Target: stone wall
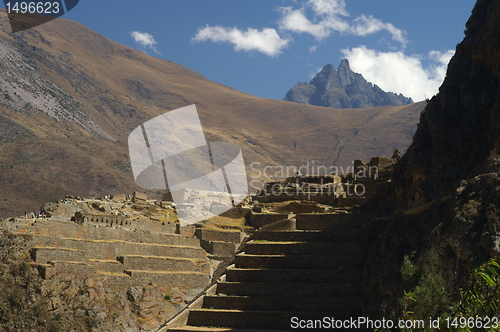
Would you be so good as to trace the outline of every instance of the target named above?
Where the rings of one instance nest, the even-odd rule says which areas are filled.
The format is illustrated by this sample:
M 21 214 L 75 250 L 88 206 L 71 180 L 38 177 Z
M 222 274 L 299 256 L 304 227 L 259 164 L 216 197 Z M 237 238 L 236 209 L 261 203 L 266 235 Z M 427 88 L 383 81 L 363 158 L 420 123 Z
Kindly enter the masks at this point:
M 368 164 L 369 167 L 374 166 L 378 168 L 379 170 L 383 169 L 388 166 L 389 166 L 394 163 L 390 159 L 386 157 L 381 156 L 379 157 L 373 157 Z
M 250 208 L 234 207 L 233 208 L 220 214 L 220 216 L 237 219 L 240 218 L 246 218 L 250 212 L 251 210 Z
M 59 261 L 51 261 L 47 264 L 43 264 L 39 265 L 40 275 L 45 279 L 49 279 L 56 274 L 61 273 L 66 273 L 75 274 L 81 277 L 96 277 L 97 273 L 96 267 L 87 263 L 83 262 Z
M 40 247 L 31 249 L 31 256 L 34 261 L 40 263 L 46 263 L 50 261 L 68 261 L 83 262 L 87 261 L 87 253 L 83 250 L 68 248 L 41 247 Z
M 123 264 L 127 270 L 156 271 L 176 271 L 210 273 L 210 266 L 206 259 L 177 258 L 156 256 L 134 255 L 125 255 L 117 258 L 117 260 Z
M 210 241 L 217 241 L 230 242 L 240 244 L 246 234 L 238 231 L 224 231 L 214 230 L 203 228 L 198 228 L 196 231 L 196 236 L 200 239 Z
M 158 243 L 174 245 L 182 245 L 199 246 L 199 240 L 182 236 L 177 234 L 150 232 L 152 231 L 131 230 L 115 227 L 96 227 L 99 225 L 81 224 L 70 222 L 58 221 L 49 219 L 43 220 L 39 220 L 34 223 L 29 223 L 23 219 L 17 219 L 13 221 L 4 222 L 4 228 L 17 233 L 25 233 L 48 236 L 83 239 L 108 240 L 118 240 L 149 243 Z
M 132 255 L 137 254 L 154 256 L 177 257 L 206 258 L 206 254 L 199 246 L 173 245 L 157 243 L 145 243 L 129 242 L 118 240 L 94 240 L 72 239 L 51 237 L 39 236 L 35 236 L 32 241 L 35 247 L 57 246 L 59 248 L 70 248 L 87 252 L 89 258 L 102 259 L 116 259 L 116 257 L 130 254 Z M 198 242 L 197 238 L 193 240 Z
M 332 183 L 340 183 L 341 181 L 341 177 L 337 175 L 322 175 L 318 176 L 302 176 L 290 177 L 285 180 L 286 183 L 305 183 L 323 184 Z
M 108 215 L 97 215 L 85 215 L 78 219 L 78 222 L 85 223 L 102 227 L 106 227 L 126 229 L 131 230 L 141 230 L 154 232 L 159 233 L 176 233 L 176 222 L 167 221 L 163 222 L 147 219 L 132 220 L 128 219 L 124 216 Z
M 200 241 L 202 248 L 203 248 L 209 253 L 217 257 L 230 257 L 234 255 L 236 251 L 237 247 L 237 244 L 230 242 L 218 241 L 214 241 L 202 240 Z
M 196 294 L 202 291 L 205 287 L 209 285 L 211 279 L 209 274 L 190 272 L 163 272 L 143 271 L 127 271 L 128 277 L 124 276 L 102 275 L 101 279 L 106 288 L 116 289 L 117 291 L 129 288 L 134 286 L 145 287 L 155 285 L 163 289 L 166 294 L 172 294 L 172 289 L 174 288 L 185 289 Z M 185 302 L 182 307 L 186 306 Z
M 329 195 L 324 193 L 320 193 L 312 192 L 313 193 L 295 194 L 268 195 L 258 196 L 254 197 L 254 199 L 260 202 L 266 203 L 277 202 L 283 202 L 293 200 L 300 200 L 313 201 L 322 204 L 330 205 L 334 205 L 343 198 L 338 198 L 334 195 Z

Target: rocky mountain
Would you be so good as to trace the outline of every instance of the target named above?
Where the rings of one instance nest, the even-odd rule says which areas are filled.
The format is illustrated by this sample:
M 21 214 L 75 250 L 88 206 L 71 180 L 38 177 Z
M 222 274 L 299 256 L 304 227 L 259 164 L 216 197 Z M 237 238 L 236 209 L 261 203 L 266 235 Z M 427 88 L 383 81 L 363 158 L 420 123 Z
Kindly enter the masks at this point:
M 366 269 L 366 275 L 371 275 L 368 287 L 371 298 L 371 310 L 384 317 L 403 312 L 411 313 L 413 319 L 447 315 L 472 317 L 479 313 L 492 312 L 484 303 L 490 303 L 495 308 L 492 315 L 498 315 L 500 293 L 470 276 L 472 272 L 487 274 L 498 273 L 499 269 L 492 266 L 475 270 L 490 260 L 500 258 L 500 61 L 500 2 L 491 0 L 478 0 L 466 25 L 465 38 L 456 48 L 456 53 L 449 63 L 446 77 L 437 95 L 430 100 L 422 113 L 412 144 L 396 166 L 393 179 L 394 188 L 371 232 L 375 235 L 372 240 L 372 262 Z M 477 298 L 475 303 L 465 296 L 465 290 Z M 495 278 L 497 289 L 500 280 Z M 409 302 L 408 293 L 413 298 Z
M 374 107 L 388 105 L 394 105 L 399 106 L 411 104 L 413 100 L 402 95 L 384 91 L 378 86 L 366 81 L 362 75 L 351 70 L 347 59 L 343 59 L 337 72 L 332 64 L 327 64 L 309 83 L 301 82 L 297 83 L 294 87 L 289 90 L 284 99 L 285 100 L 299 103 L 336 108 L 359 108 Z
M 66 195 L 99 197 L 138 190 L 132 175 L 127 144 L 128 136 L 132 130 L 146 121 L 168 111 L 196 103 L 207 140 L 232 142 L 241 147 L 247 168 L 254 161 L 261 172 L 266 165 L 301 165 L 312 159 L 321 165 L 350 165 L 352 158 L 391 154 L 395 149 L 405 150 L 411 141 L 423 102 L 400 107 L 384 107 L 354 110 L 339 110 L 255 97 L 214 82 L 187 68 L 172 62 L 149 56 L 142 52 L 119 44 L 105 38 L 78 23 L 59 18 L 35 28 L 12 34 L 6 13 L 0 11 L 0 168 L 0 218 L 37 210 L 43 203 L 57 200 Z M 249 181 L 263 175 L 248 168 Z M 150 191 L 149 195 L 158 195 L 157 191 Z M 380 131 L 381 126 L 388 130 Z

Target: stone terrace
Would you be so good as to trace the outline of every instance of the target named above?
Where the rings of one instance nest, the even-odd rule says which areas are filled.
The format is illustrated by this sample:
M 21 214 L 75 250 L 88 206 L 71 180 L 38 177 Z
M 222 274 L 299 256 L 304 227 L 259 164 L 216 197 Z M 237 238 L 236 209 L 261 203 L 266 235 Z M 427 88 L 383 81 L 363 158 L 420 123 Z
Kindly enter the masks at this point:
M 81 211 L 82 201 L 73 202 L 67 199 L 67 203 L 60 204 L 62 209 L 53 209 L 54 218 L 32 218 L 32 214 L 23 217 L 2 221 L 1 227 L 16 234 L 22 234 L 29 239 L 32 264 L 37 267 L 43 279 L 51 279 L 60 274 L 70 274 L 100 282 L 106 288 L 118 293 L 124 294 L 135 287 L 140 289 L 153 284 L 157 286 L 164 294 L 176 294 L 180 297 L 178 310 L 209 285 L 216 265 L 209 260 L 206 251 L 201 247 L 199 238 L 179 234 L 177 225 L 169 220 L 158 220 L 135 214 L 130 217 L 125 215 L 134 213 L 126 211 L 121 215 L 115 215 L 101 211 L 94 213 L 89 209 Z M 133 203 L 135 207 L 147 210 L 152 203 Z M 104 201 L 101 206 L 106 204 L 120 206 L 124 206 L 124 202 Z

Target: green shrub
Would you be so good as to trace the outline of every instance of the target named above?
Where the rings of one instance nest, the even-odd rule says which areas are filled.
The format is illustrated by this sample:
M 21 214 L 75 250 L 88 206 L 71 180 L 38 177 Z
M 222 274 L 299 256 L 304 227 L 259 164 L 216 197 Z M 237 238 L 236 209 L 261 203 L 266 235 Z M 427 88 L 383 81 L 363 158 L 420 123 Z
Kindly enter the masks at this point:
M 438 316 L 448 305 L 448 295 L 445 288 L 446 284 L 445 280 L 439 275 L 439 256 L 435 251 L 431 250 L 423 257 L 420 267 L 412 263 L 409 257 L 405 257 L 401 271 L 407 287 L 405 293 L 402 303 L 404 310 L 403 317 L 415 319 L 426 319 Z
M 63 332 L 63 327 L 62 323 L 58 320 L 53 320 L 51 324 L 49 330 L 51 332 Z
M 449 292 L 445 289 L 446 281 L 438 275 L 439 259 L 435 252 L 431 251 L 424 256 L 423 263 L 418 266 L 412 262 L 410 257 L 405 257 L 401 271 L 407 287 L 401 302 L 403 310 L 400 319 L 421 320 L 425 321 L 432 317 L 439 317 L 442 330 L 466 332 L 477 331 L 500 331 L 500 327 L 495 329 L 473 328 L 467 327 L 466 323 L 460 326 L 460 322 L 465 322 L 470 319 L 479 319 L 499 317 L 500 309 L 500 265 L 498 261 L 493 259 L 473 270 L 470 275 L 467 290 L 460 290 L 462 300 L 454 306 L 449 296 Z M 424 331 L 433 331 L 429 327 Z M 497 325 L 492 322 L 492 326 Z
M 500 267 L 499 262 L 495 259 L 490 259 L 489 261 L 472 271 L 469 278 L 468 289 L 465 291 L 461 290 L 462 299 L 455 307 L 454 317 L 463 317 L 467 318 L 472 317 L 498 317 L 500 310 Z M 468 328 L 459 328 L 458 331 L 473 331 Z M 481 330 L 485 330 L 476 328 L 474 331 Z M 500 331 L 499 327 L 494 331 Z

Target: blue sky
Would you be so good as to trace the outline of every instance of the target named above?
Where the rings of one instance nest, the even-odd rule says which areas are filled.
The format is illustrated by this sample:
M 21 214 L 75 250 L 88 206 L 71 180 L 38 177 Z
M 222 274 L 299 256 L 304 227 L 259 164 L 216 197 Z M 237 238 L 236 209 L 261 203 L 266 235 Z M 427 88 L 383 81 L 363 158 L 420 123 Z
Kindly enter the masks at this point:
M 324 65 L 331 63 L 337 68 L 342 58 L 348 58 L 352 69 L 363 74 L 367 80 L 379 85 L 382 89 L 404 94 L 418 101 L 435 94 L 445 74 L 446 65 L 457 45 L 464 37 L 465 24 L 475 4 L 475 0 L 431 0 L 409 1 L 383 0 L 256 0 L 252 1 L 192 0 L 185 1 L 157 0 L 134 1 L 130 0 L 81 0 L 79 4 L 64 17 L 81 23 L 109 39 L 143 51 L 150 55 L 182 64 L 212 80 L 250 94 L 266 98 L 283 99 L 287 91 L 299 81 L 309 81 Z

